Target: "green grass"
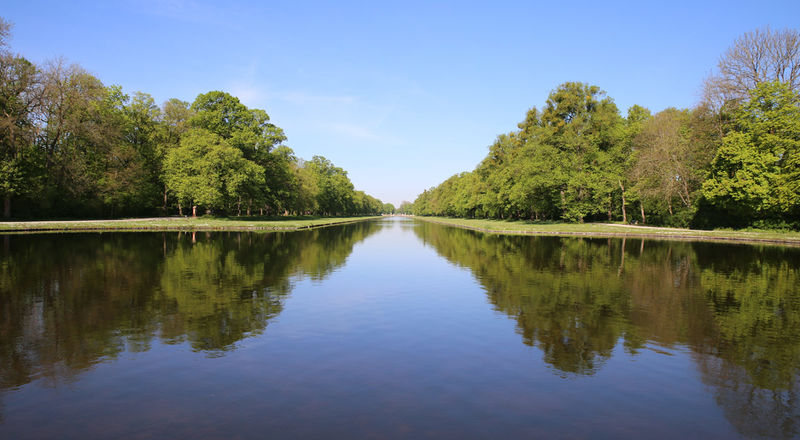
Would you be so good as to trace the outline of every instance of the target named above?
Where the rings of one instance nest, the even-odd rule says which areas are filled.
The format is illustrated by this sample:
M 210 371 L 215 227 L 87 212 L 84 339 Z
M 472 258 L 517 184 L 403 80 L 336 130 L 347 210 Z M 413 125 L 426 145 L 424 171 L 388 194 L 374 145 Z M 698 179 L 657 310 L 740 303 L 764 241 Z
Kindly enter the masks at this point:
M 693 240 L 712 240 L 793 244 L 800 245 L 800 231 L 780 231 L 758 230 L 749 229 L 745 231 L 733 230 L 698 230 L 660 227 L 638 226 L 609 223 L 555 223 L 524 221 L 514 221 L 416 216 L 417 219 L 479 230 L 490 233 L 503 234 L 548 235 L 564 235 L 587 236 L 665 238 Z
M 298 217 L 200 217 L 194 218 L 186 217 L 146 218 L 111 220 L 71 220 L 0 222 L 0 232 L 27 231 L 60 231 L 151 230 L 161 231 L 168 230 L 296 230 L 364 220 L 377 217 L 373 216 L 347 217 L 325 217 L 302 216 Z

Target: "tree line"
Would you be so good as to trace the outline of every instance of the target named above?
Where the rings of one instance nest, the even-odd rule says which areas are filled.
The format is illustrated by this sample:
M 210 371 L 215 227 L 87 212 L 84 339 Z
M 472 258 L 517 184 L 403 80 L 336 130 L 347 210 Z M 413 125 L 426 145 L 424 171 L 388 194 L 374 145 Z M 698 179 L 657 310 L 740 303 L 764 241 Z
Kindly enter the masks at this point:
M 343 215 L 377 214 L 395 210 L 391 204 L 386 204 L 362 191 L 356 191 L 346 172 L 321 155 L 302 161 L 285 143 L 287 139 L 282 129 L 271 122 L 265 110 L 249 108 L 227 92 L 213 91 L 200 95 L 191 103 L 172 98 L 158 106 L 150 95 L 138 91 L 128 96 L 119 85 L 108 86 L 79 66 L 56 60 L 39 67 L 9 49 L 10 24 L 0 17 L 0 197 L 3 201 L 3 216 L 21 218 L 78 217 L 212 213 L 226 215 L 277 215 L 290 214 Z
M 613 100 L 597 86 L 575 82 L 565 82 L 552 91 L 542 109 L 531 108 L 515 131 L 500 135 L 489 148 L 489 153 L 473 171 L 457 174 L 419 195 L 412 204 L 404 203 L 398 210 L 408 214 L 509 219 L 554 220 L 576 222 L 605 220 L 687 227 L 743 226 L 800 228 L 800 33 L 796 30 L 775 31 L 767 28 L 743 34 L 720 59 L 718 72 L 705 80 L 702 103 L 691 109 L 669 108 L 655 114 L 635 104 L 623 118 Z

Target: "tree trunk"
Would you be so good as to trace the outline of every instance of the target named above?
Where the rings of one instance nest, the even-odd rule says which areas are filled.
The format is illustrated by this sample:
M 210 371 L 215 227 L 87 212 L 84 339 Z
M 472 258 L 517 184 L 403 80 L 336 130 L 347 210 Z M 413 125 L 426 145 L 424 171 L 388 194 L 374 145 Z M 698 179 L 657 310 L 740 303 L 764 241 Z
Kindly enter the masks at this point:
M 248 217 L 251 215 L 252 198 L 248 200 L 247 210 L 246 213 Z
M 673 212 L 671 201 L 671 200 L 668 199 L 668 210 L 671 216 L 674 215 Z
M 163 205 L 162 210 L 164 214 L 165 216 L 167 212 L 168 194 L 168 193 L 166 185 L 165 184 L 163 195 Z
M 683 183 L 683 187 L 685 195 L 686 205 L 686 207 L 691 207 L 691 200 L 687 182 L 684 179 Z
M 241 215 L 241 196 L 239 196 L 237 203 L 237 217 L 240 217 Z
M 197 207 L 198 206 L 194 205 L 192 207 L 192 217 L 197 217 Z
M 621 191 L 622 206 L 623 224 L 627 224 L 626 202 L 625 193 L 625 189 L 620 179 L 618 181 Z
M 183 212 L 181 203 L 179 202 L 181 201 L 178 201 L 178 205 L 179 215 L 182 216 L 183 216 Z
M 3 215 L 4 218 L 10 218 L 11 216 L 11 196 L 7 194 L 4 198 L 4 202 Z
M 644 201 L 640 200 L 640 207 L 642 220 L 642 224 L 645 224 L 646 222 L 645 211 L 643 206 L 643 202 Z

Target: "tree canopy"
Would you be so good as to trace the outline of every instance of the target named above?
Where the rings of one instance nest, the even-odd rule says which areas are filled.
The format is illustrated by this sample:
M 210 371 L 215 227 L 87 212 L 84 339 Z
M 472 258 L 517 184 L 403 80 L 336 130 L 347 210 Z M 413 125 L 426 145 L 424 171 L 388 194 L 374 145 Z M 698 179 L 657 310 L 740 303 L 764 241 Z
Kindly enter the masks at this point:
M 238 98 L 221 90 L 199 94 L 192 103 L 173 98 L 158 106 L 150 95 L 142 92 L 126 94 L 120 86 L 106 85 L 79 66 L 57 60 L 38 67 L 6 46 L 12 26 L 0 18 L 0 192 L 4 217 L 105 217 L 183 213 L 185 208 L 218 214 L 324 214 L 333 215 L 378 214 L 394 207 L 355 189 L 345 171 L 319 155 L 307 162 L 295 156 L 282 129 L 271 122 L 266 110 L 248 108 Z
M 571 221 L 617 221 L 678 226 L 752 226 L 800 228 L 800 50 L 800 39 L 796 30 L 773 31 L 768 28 L 748 33 L 736 41 L 719 62 L 719 73 L 706 82 L 706 97 L 693 109 L 668 108 L 654 114 L 635 104 L 623 118 L 613 101 L 598 86 L 575 82 L 565 82 L 552 91 L 541 109 L 531 108 L 514 131 L 498 136 L 485 158 L 470 172 L 462 172 L 421 193 L 412 205 L 402 209 L 420 215 Z

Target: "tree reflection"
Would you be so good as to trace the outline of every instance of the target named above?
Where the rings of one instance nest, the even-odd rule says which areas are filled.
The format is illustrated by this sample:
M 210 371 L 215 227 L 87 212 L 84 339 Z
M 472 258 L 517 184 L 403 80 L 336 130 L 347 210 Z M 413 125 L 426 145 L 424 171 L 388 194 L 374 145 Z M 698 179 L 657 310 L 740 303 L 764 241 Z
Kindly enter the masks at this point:
M 222 355 L 243 338 L 263 332 L 271 319 L 280 313 L 295 281 L 305 277 L 321 279 L 343 264 L 355 244 L 381 229 L 379 222 L 361 222 L 342 226 L 287 233 L 132 233 L 44 235 L 15 235 L 5 240 L 0 268 L 0 388 L 5 389 L 19 386 L 40 378 L 53 385 L 69 381 L 87 369 L 124 351 L 146 351 L 155 337 L 168 343 L 188 342 L 193 349 L 215 356 Z
M 544 352 L 545 361 L 561 373 L 574 374 L 593 374 L 611 354 L 619 338 L 627 333 L 630 310 L 630 297 L 623 289 L 623 280 L 615 270 L 608 270 L 608 262 L 617 258 L 603 241 L 601 245 L 589 240 L 569 240 L 489 235 L 462 229 L 447 228 L 422 222 L 415 230 L 422 240 L 431 245 L 448 260 L 471 270 L 482 284 L 495 307 L 516 319 L 525 344 L 537 346 Z
M 561 375 L 591 375 L 597 371 L 619 343 L 633 355 L 650 343 L 667 347 L 678 345 L 691 347 L 703 381 L 714 389 L 714 394 L 730 420 L 744 435 L 798 436 L 799 406 L 798 398 L 800 360 L 800 249 L 790 248 L 641 240 L 497 236 L 422 222 L 414 229 L 419 237 L 449 261 L 471 270 L 497 309 L 515 319 L 525 344 L 540 347 L 547 362 Z

